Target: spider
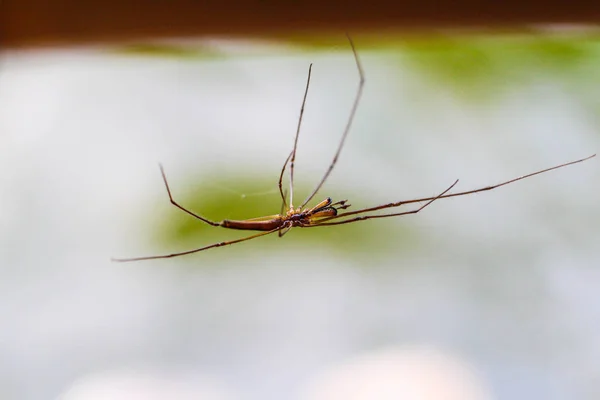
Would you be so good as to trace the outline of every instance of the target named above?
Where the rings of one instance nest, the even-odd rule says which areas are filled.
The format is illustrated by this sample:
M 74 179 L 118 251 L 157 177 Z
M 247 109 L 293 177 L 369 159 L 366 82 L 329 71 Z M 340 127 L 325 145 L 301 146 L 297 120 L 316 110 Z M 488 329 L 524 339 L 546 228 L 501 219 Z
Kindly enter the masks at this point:
M 346 200 L 334 201 L 328 197 L 311 207 L 306 206 L 317 194 L 336 165 L 355 116 L 362 94 L 365 81 L 363 69 L 352 39 L 347 35 L 359 76 L 359 83 L 350 113 L 335 154 L 329 166 L 321 179 L 314 189 L 298 207 L 294 207 L 294 165 L 298 140 L 312 72 L 312 64 L 309 65 L 307 81 L 302 102 L 292 151 L 285 160 L 279 176 L 278 187 L 282 202 L 281 212 L 278 214 L 243 220 L 222 220 L 217 223 L 187 209 L 174 200 L 162 165 L 158 164 L 171 204 L 191 216 L 211 226 L 237 230 L 259 231 L 259 233 L 233 240 L 220 242 L 190 250 L 168 254 L 129 258 L 112 258 L 116 262 L 126 262 L 176 257 L 196 253 L 213 248 L 231 245 L 275 233 L 282 237 L 293 227 L 306 228 L 339 225 L 372 219 L 394 217 L 418 213 L 439 199 L 466 195 L 491 190 L 536 175 L 585 161 L 596 156 L 594 154 L 585 158 L 569 162 L 528 174 L 494 185 L 456 193 L 447 193 L 458 183 L 458 179 L 436 196 L 395 202 L 353 211 L 343 211 L 350 207 Z M 420 206 L 408 211 L 375 214 L 371 212 L 393 208 L 412 203 L 422 203 Z M 282 185 L 282 180 L 289 164 L 289 203 Z

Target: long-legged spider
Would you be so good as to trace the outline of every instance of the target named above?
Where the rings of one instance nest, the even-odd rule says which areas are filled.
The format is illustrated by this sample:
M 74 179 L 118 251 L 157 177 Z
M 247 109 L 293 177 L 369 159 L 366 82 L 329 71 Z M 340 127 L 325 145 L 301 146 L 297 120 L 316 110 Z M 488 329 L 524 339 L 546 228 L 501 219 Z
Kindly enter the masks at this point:
M 312 64 L 310 64 L 294 141 L 293 149 L 285 161 L 279 177 L 278 186 L 282 202 L 282 210 L 278 214 L 243 220 L 224 220 L 217 222 L 210 220 L 187 209 L 176 202 L 173 198 L 163 167 L 159 165 L 161 173 L 171 204 L 188 214 L 212 226 L 238 230 L 261 231 L 259 233 L 233 240 L 221 242 L 186 251 L 161 255 L 127 258 L 113 258 L 112 261 L 123 262 L 169 258 L 195 253 L 217 247 L 225 246 L 246 241 L 278 232 L 280 238 L 293 227 L 314 227 L 338 225 L 378 218 L 393 217 L 418 213 L 438 199 L 460 196 L 491 190 L 526 178 L 587 160 L 595 156 L 595 154 L 585 158 L 569 162 L 528 174 L 494 185 L 467 191 L 446 194 L 458 183 L 458 179 L 437 196 L 395 202 L 353 211 L 339 212 L 350 207 L 346 200 L 334 201 L 328 197 L 312 207 L 305 207 L 317 194 L 334 168 L 344 145 L 345 140 L 349 132 L 362 95 L 365 80 L 362 66 L 352 40 L 347 34 L 354 57 L 355 62 L 359 75 L 359 83 L 351 111 L 336 152 L 331 163 L 318 184 L 298 208 L 293 206 L 294 188 L 294 165 L 299 135 L 311 77 Z M 369 214 L 376 211 L 396 207 L 412 203 L 424 203 L 418 207 L 408 211 L 379 214 Z M 289 163 L 289 203 L 282 187 L 282 180 Z

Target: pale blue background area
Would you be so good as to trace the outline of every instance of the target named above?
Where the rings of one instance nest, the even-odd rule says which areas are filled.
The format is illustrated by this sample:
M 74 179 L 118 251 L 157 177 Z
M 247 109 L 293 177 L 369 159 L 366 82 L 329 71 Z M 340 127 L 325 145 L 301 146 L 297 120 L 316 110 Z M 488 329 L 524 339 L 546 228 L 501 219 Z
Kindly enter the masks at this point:
M 114 264 L 109 257 L 156 254 L 151 232 L 168 205 L 156 163 L 163 162 L 179 192 L 185 192 L 185 176 L 209 177 L 216 193 L 237 189 L 214 187 L 221 168 L 257 172 L 258 192 L 242 194 L 271 196 L 282 163 L 291 147 L 308 63 L 314 62 L 314 72 L 297 162 L 299 180 L 316 183 L 333 155 L 358 81 L 350 51 L 339 47 L 336 52 L 300 53 L 271 47 L 247 54 L 197 60 L 149 58 L 90 51 L 64 51 L 6 54 L 0 65 L 0 391 L 3 398 L 27 399 L 54 398 L 80 376 L 113 368 L 166 365 L 214 373 L 248 399 L 293 399 L 315 371 L 356 353 L 392 344 L 430 343 L 463 355 L 486 377 L 497 399 L 594 399 L 600 397 L 600 168 L 597 159 L 483 194 L 441 201 L 421 214 L 391 221 L 364 221 L 385 230 L 397 224 L 412 234 L 381 254 L 343 257 L 327 248 L 341 244 L 306 245 L 302 239 L 310 230 L 294 232 L 268 246 L 247 242 L 243 253 L 227 247 L 185 258 L 134 264 Z M 600 148 L 597 102 L 600 91 L 579 92 L 567 89 L 564 80 L 542 69 L 486 99 L 472 99 L 422 73 L 398 51 L 360 49 L 367 77 L 364 97 L 342 156 L 322 196 L 368 199 L 368 205 L 435 194 L 460 177 L 459 189 L 475 188 L 592 154 Z M 599 85 L 598 74 L 583 75 L 589 89 Z

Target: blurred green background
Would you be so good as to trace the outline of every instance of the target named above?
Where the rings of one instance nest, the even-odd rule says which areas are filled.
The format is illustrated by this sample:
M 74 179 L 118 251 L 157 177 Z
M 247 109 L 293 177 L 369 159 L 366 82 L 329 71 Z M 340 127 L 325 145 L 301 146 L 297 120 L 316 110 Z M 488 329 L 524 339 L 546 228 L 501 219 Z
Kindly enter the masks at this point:
M 192 398 L 322 398 L 307 390 L 354 357 L 398 346 L 436 348 L 456 362 L 405 380 L 465 399 L 596 399 L 600 391 L 598 331 L 600 327 L 599 174 L 596 159 L 482 194 L 440 201 L 418 215 L 311 229 L 295 229 L 279 240 L 276 235 L 180 258 L 131 264 L 110 263 L 110 257 L 130 257 L 174 252 L 241 237 L 245 233 L 207 226 L 170 205 L 157 164 L 163 163 L 173 194 L 181 204 L 213 220 L 251 218 L 280 212 L 277 184 L 280 169 L 292 146 L 308 65 L 315 64 L 297 157 L 296 196 L 303 199 L 317 183 L 331 161 L 352 104 L 358 78 L 348 43 L 340 37 L 289 37 L 277 42 L 212 40 L 146 43 L 106 48 L 2 53 L 0 72 L 0 304 L 0 394 L 6 398 L 90 398 L 127 381 L 137 388 L 119 392 L 122 397 L 160 392 L 166 399 L 184 393 Z M 318 198 L 348 199 L 354 209 L 436 194 L 460 177 L 456 191 L 477 188 L 596 153 L 599 146 L 598 36 L 594 31 L 549 29 L 526 33 L 429 35 L 353 35 L 367 79 L 363 98 L 340 160 Z M 228 396 L 203 391 L 206 377 L 216 378 Z M 418 362 L 404 353 L 407 373 Z M 399 376 L 385 373 L 385 360 L 375 377 Z

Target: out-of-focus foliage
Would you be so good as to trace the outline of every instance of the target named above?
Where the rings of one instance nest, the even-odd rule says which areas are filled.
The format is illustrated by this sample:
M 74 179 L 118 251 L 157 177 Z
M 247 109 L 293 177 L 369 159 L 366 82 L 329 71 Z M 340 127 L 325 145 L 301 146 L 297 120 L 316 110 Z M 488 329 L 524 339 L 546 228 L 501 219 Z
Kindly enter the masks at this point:
M 582 74 L 586 75 L 585 66 L 600 60 L 600 40 L 586 36 L 578 37 L 569 37 L 538 35 L 529 36 L 477 36 L 461 37 L 441 36 L 434 38 L 407 41 L 402 47 L 404 58 L 413 64 L 415 70 L 425 74 L 439 84 L 453 88 L 455 92 L 470 98 L 493 98 L 507 89 L 513 89 L 539 78 L 550 75 L 561 82 L 577 83 Z
M 415 72 L 425 74 L 439 84 L 453 88 L 456 92 L 469 97 L 493 97 L 503 90 L 515 87 L 543 75 L 553 74 L 558 79 L 568 79 L 576 83 L 582 79 L 587 82 L 592 69 L 585 68 L 600 61 L 600 41 L 597 35 L 588 34 L 546 34 L 542 33 L 524 34 L 482 34 L 464 33 L 462 34 L 372 36 L 363 34 L 353 35 L 354 42 L 360 44 L 361 52 L 378 51 L 397 54 L 401 60 L 413 65 Z M 208 58 L 223 57 L 222 53 L 205 46 L 196 48 L 187 46 L 168 45 L 136 44 L 118 50 L 134 55 L 176 58 Z M 296 47 L 308 51 L 347 51 L 348 44 L 344 35 L 326 36 L 296 36 L 279 38 L 280 42 L 291 43 Z

